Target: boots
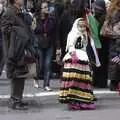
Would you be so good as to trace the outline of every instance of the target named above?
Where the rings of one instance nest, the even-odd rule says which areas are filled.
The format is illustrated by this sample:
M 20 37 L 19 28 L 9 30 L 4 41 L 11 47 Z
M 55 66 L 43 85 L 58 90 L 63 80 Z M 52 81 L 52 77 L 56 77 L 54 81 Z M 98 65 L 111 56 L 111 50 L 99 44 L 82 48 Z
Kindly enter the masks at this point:
M 8 107 L 9 105 L 9 108 L 16 110 L 27 110 L 28 108 L 28 103 L 26 102 L 24 102 L 19 99 L 11 97 L 9 100 Z
M 110 90 L 112 91 L 116 91 L 118 83 L 118 81 L 112 80 L 111 79 L 110 86 Z

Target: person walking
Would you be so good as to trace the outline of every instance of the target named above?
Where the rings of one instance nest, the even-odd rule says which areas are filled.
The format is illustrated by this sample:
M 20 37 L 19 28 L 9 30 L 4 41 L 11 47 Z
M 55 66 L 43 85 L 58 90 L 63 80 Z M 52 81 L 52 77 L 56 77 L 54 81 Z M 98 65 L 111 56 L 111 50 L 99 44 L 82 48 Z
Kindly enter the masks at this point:
M 39 53 L 40 55 L 39 65 L 38 68 L 39 66 L 38 79 L 40 75 L 40 72 L 42 69 L 43 73 L 43 78 L 44 82 L 43 84 L 44 90 L 49 91 L 53 90 L 50 87 L 50 80 L 51 66 L 51 62 L 53 54 L 53 50 L 56 46 L 57 49 L 56 52 L 59 48 L 60 50 L 60 44 L 57 38 L 58 32 L 57 34 L 58 29 L 57 31 L 57 26 L 55 17 L 50 15 L 49 17 L 48 4 L 48 3 L 44 1 L 40 3 L 39 2 L 38 12 L 37 10 L 36 17 L 37 25 L 35 31 L 34 29 L 35 34 L 38 39 L 39 48 L 41 52 Z

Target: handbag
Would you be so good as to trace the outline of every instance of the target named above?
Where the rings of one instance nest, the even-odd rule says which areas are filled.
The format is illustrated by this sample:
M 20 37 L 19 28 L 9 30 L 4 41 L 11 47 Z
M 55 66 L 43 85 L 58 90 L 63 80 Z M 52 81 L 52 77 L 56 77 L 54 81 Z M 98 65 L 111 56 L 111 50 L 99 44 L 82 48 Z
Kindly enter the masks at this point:
M 36 62 L 36 58 L 35 57 L 29 50 L 25 50 L 25 55 L 24 60 L 26 64 L 36 63 L 34 62 Z
M 28 71 L 28 77 L 26 78 L 33 78 L 37 76 L 36 65 L 36 63 L 32 63 L 27 65 Z
M 38 43 L 38 41 L 36 37 L 31 35 L 31 37 L 28 42 L 25 50 L 25 60 L 26 64 L 29 63 L 35 63 L 37 58 L 38 58 L 39 54 Z

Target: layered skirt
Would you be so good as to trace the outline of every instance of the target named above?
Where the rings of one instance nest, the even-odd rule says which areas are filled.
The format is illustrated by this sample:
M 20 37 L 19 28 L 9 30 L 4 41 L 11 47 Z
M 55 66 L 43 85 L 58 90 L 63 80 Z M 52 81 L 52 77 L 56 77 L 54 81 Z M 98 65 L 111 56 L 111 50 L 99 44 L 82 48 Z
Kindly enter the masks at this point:
M 75 63 L 73 63 L 71 59 L 69 59 L 64 61 L 64 65 L 62 73 L 62 77 L 60 83 L 59 101 L 59 102 L 63 103 L 67 103 L 69 108 L 72 109 L 80 110 L 81 109 L 95 109 L 94 97 L 92 85 L 92 80 L 91 73 L 88 61 L 80 60 L 79 60 Z

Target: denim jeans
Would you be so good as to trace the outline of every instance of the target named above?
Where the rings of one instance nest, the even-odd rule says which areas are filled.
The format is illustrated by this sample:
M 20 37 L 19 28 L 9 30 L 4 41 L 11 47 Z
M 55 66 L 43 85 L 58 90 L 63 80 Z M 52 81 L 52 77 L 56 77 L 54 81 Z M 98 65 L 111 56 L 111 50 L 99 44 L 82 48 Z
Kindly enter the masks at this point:
M 43 77 L 44 82 L 43 87 L 51 85 L 50 84 L 50 78 L 51 68 L 51 64 L 53 52 L 53 48 L 51 45 L 51 47 L 43 49 L 41 49 L 41 53 L 39 63 L 40 61 L 40 66 L 38 67 L 41 67 L 41 71 L 42 69 L 44 74 Z

